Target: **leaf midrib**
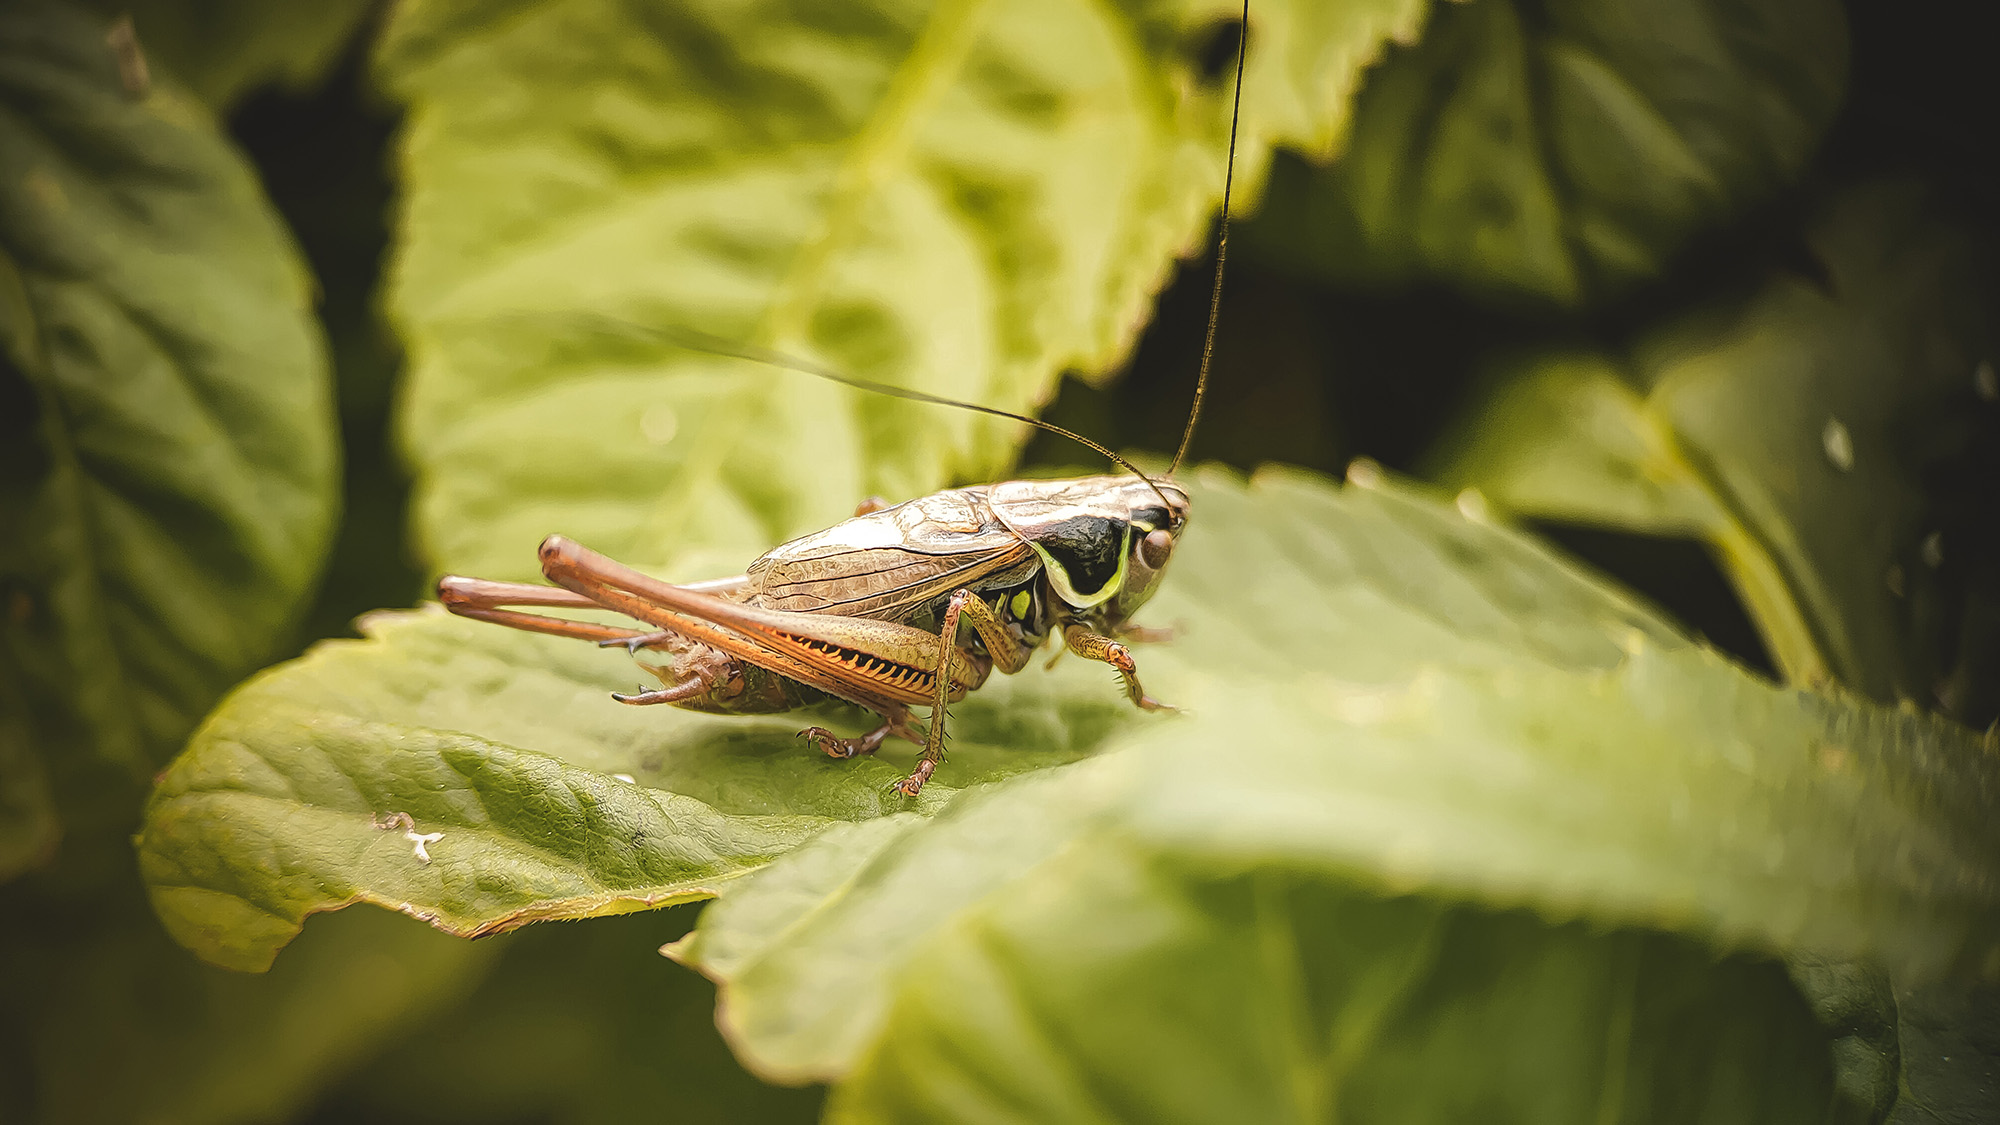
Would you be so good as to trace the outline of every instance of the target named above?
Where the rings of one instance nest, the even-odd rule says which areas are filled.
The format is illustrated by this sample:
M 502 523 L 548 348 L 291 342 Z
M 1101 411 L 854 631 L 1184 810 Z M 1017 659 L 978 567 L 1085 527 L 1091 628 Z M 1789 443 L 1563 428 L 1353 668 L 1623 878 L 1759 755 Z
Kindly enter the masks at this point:
M 757 328 L 758 343 L 782 349 L 803 336 L 835 249 L 853 239 L 863 207 L 890 167 L 907 155 L 917 122 L 929 115 L 960 70 L 977 34 L 979 19 L 989 0 L 949 0 L 931 13 L 926 24 L 854 138 L 834 178 L 834 187 L 821 229 L 800 245 Z M 751 411 L 741 408 L 752 392 L 746 384 L 725 388 L 681 470 L 669 480 L 641 525 L 641 542 L 684 542 L 695 495 L 714 487 L 729 459 L 750 428 Z M 767 528 L 773 538 L 783 536 L 784 528 Z
M 41 404 L 39 428 L 51 460 L 51 486 L 58 499 L 54 509 L 77 530 L 73 538 L 83 556 L 82 567 L 72 569 L 74 580 L 88 588 L 77 609 L 87 620 L 68 619 L 49 586 L 44 588 L 44 611 L 56 614 L 65 634 L 81 639 L 92 651 L 85 663 L 91 675 L 102 675 L 113 683 L 107 690 L 128 694 L 131 675 L 120 647 L 109 641 L 111 633 L 103 561 L 103 533 L 84 498 L 86 472 L 79 455 L 58 381 L 52 376 L 43 323 L 47 322 L 35 286 L 9 255 L 7 263 L 22 280 L 31 336 L 25 348 L 34 362 L 21 365 Z M 98 750 L 142 775 L 148 768 L 134 712 L 128 708 L 93 708 L 83 723 L 98 733 Z M 81 668 L 69 668 L 58 674 L 84 674 Z M 76 655 L 64 644 L 65 657 Z

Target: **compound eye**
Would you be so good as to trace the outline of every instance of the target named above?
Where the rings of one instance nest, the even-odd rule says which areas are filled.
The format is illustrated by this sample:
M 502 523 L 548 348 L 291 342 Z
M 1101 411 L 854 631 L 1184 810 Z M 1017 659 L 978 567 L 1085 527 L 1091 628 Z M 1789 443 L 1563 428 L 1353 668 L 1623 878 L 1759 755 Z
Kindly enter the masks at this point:
M 1139 561 L 1148 569 L 1157 571 L 1163 569 L 1167 562 L 1174 546 L 1173 536 L 1165 530 L 1156 530 L 1145 535 L 1138 543 L 1136 549 Z

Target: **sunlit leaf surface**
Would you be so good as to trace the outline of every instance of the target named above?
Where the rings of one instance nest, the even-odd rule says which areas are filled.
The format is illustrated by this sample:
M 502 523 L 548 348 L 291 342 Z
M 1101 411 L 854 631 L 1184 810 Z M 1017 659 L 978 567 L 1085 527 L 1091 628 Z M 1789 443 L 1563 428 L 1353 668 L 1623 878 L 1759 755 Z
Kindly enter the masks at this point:
M 207 723 L 155 789 L 141 846 L 141 861 L 163 919 L 176 936 L 209 959 L 238 968 L 263 968 L 309 913 L 364 901 L 411 913 L 456 934 L 488 933 L 542 918 L 614 913 L 703 897 L 833 822 L 871 818 L 907 805 L 887 787 L 909 771 L 905 752 L 890 760 L 832 761 L 793 736 L 812 720 L 859 726 L 858 712 L 748 719 L 618 705 L 608 693 L 633 688 L 639 673 L 628 656 L 562 640 L 516 633 L 432 611 L 374 618 L 369 640 L 331 642 L 244 685 Z M 1074 665 L 1058 674 L 1017 677 L 958 705 L 952 770 L 924 793 L 923 810 L 945 803 L 954 787 L 1078 758 L 1099 742 L 1127 705 L 1098 678 Z
M 997 407 L 1031 410 L 1067 368 L 1100 374 L 1125 354 L 1176 256 L 1197 251 L 1222 188 L 1230 83 L 1200 67 L 1237 9 L 1225 2 L 1117 6 L 1054 0 L 639 6 L 595 0 L 398 6 L 380 50 L 380 73 L 410 111 L 401 167 L 406 192 L 389 304 L 411 350 L 403 433 L 417 473 L 418 524 L 429 561 L 445 569 L 501 576 L 533 573 L 533 545 L 552 531 L 685 579 L 829 523 L 869 494 L 901 498 L 1000 472 L 1020 434 L 993 418 L 859 395 L 808 377 L 672 346 L 685 330 L 802 356 L 868 377 Z M 1343 124 L 1347 92 L 1385 39 L 1414 29 L 1421 0 L 1328 4 L 1271 2 L 1255 8 L 1237 163 L 1239 202 L 1252 198 L 1274 140 L 1324 148 Z

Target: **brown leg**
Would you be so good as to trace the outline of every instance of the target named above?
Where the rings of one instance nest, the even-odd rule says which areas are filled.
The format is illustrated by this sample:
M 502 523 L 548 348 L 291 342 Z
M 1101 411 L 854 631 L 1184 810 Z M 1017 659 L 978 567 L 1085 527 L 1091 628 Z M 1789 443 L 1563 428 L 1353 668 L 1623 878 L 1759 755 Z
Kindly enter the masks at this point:
M 743 690 L 742 670 L 737 661 L 715 650 L 692 644 L 675 633 L 656 634 L 672 649 L 672 665 L 664 668 L 641 661 L 639 666 L 662 679 L 664 687 L 631 695 L 612 693 L 612 698 L 619 702 L 634 705 L 674 704 L 705 697 L 715 703 L 735 697 Z M 673 681 L 666 679 L 670 673 L 681 678 Z
M 700 677 L 696 676 L 663 688 L 634 694 L 612 693 L 611 697 L 617 702 L 633 705 L 648 705 L 677 703 L 705 695 L 712 691 L 712 685 Z
M 1135 674 L 1135 664 L 1125 645 L 1075 624 L 1069 624 L 1063 630 L 1065 647 L 1081 657 L 1105 663 L 1117 671 L 1132 702 L 1143 710 L 1176 710 L 1146 695 Z
M 629 654 L 636 655 L 640 649 L 660 645 L 665 645 L 677 640 L 684 641 L 682 634 L 662 630 L 648 633 L 634 633 L 630 636 L 609 638 L 597 642 L 601 648 L 624 647 Z
M 546 577 L 596 604 L 734 657 L 738 661 L 885 715 L 926 700 L 926 691 L 886 681 L 875 683 L 854 675 L 839 660 L 823 656 L 830 648 L 857 648 L 898 663 L 898 650 L 914 650 L 928 658 L 936 638 L 925 630 L 893 622 L 760 609 L 690 587 L 681 587 L 652 578 L 559 536 L 549 536 L 538 550 Z M 975 654 L 955 650 L 948 674 L 957 691 L 978 685 L 990 665 Z
M 588 598 L 563 588 L 533 584 L 502 582 L 448 575 L 440 579 L 437 592 L 441 602 L 452 614 L 546 634 L 595 641 L 604 644 L 632 644 L 637 640 L 644 640 L 646 635 L 632 629 L 521 612 L 503 607 L 524 605 L 585 609 L 604 608 Z
M 829 756 L 838 759 L 847 759 L 863 754 L 873 753 L 888 736 L 897 732 L 898 723 L 885 717 L 878 727 L 861 736 L 853 738 L 843 738 L 824 728 L 815 726 L 799 731 L 797 736 L 807 739 L 824 750 Z
M 996 667 L 1009 674 L 1020 671 L 1031 659 L 1031 651 L 1016 638 L 996 612 L 969 589 L 961 589 L 954 592 L 946 607 L 940 630 L 940 669 L 950 667 L 950 657 L 957 644 L 958 629 L 962 619 L 978 633 Z M 914 772 L 894 787 L 908 796 L 916 796 L 944 756 L 948 696 L 951 685 L 949 677 L 941 675 L 937 678 L 930 723 L 922 755 Z

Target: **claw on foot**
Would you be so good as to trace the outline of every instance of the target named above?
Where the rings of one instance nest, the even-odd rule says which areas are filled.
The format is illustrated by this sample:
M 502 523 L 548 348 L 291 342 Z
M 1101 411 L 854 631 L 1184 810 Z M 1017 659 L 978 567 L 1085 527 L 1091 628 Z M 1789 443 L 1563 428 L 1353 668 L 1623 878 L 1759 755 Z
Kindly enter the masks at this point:
M 804 738 L 819 746 L 831 757 L 838 759 L 847 759 L 874 752 L 887 734 L 891 733 L 891 727 L 885 726 L 856 738 L 843 738 L 824 728 L 815 726 L 798 731 L 798 737 Z
M 908 797 L 916 797 L 924 784 L 935 771 L 937 763 L 930 759 L 920 759 L 914 772 L 909 776 L 893 784 L 892 788 Z
M 843 739 L 825 728 L 814 726 L 799 731 L 797 736 L 807 740 L 820 747 L 831 757 L 838 759 L 852 758 L 857 753 L 857 749 L 853 744 L 856 740 Z
M 621 647 L 626 649 L 629 655 L 635 655 L 642 648 L 670 639 L 672 634 L 663 631 L 646 634 L 641 634 L 628 637 L 603 639 L 596 642 L 599 648 Z

